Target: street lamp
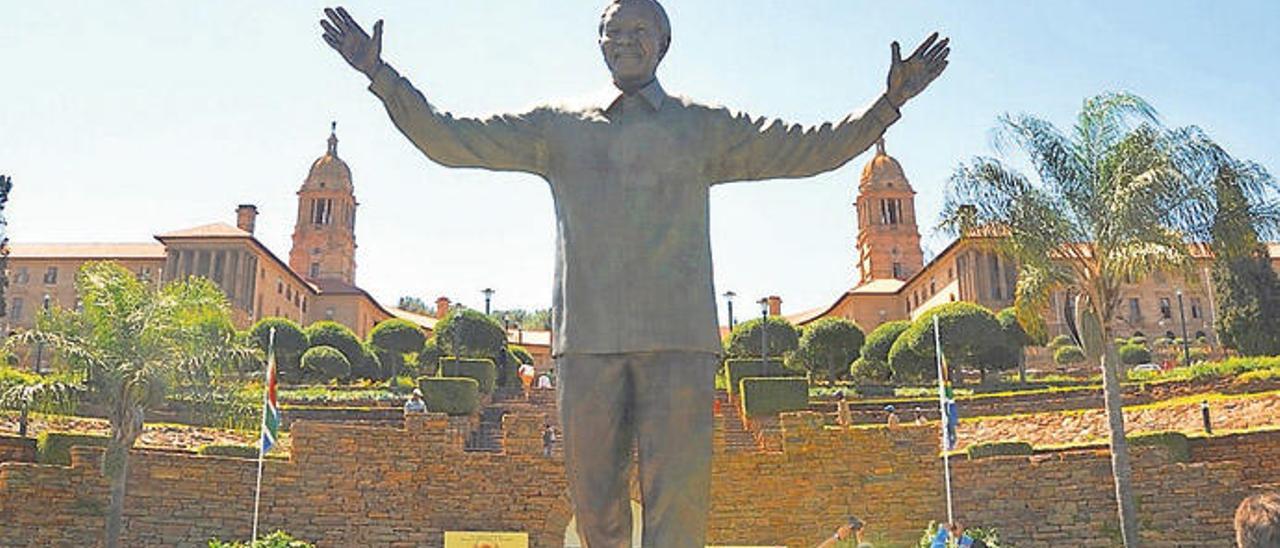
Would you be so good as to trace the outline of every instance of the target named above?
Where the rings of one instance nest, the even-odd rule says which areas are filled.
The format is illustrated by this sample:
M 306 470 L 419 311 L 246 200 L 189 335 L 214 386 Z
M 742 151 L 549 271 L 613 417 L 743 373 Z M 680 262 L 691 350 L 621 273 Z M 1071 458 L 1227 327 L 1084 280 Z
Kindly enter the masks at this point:
M 486 316 L 490 314 L 490 304 L 493 294 L 497 292 L 491 288 L 486 288 L 481 291 L 484 296 L 485 300 L 485 314 Z
M 1176 288 L 1176 294 L 1179 305 L 1180 317 L 1184 355 L 1184 366 L 1190 366 L 1189 344 L 1186 327 L 1184 303 L 1183 294 L 1181 288 Z
M 733 310 L 733 300 L 736 295 L 736 293 L 732 291 L 726 291 L 723 295 L 727 302 L 728 318 L 729 326 L 731 331 L 735 326 L 735 322 Z
M 760 327 L 761 339 L 761 357 L 762 363 L 767 361 L 768 357 L 767 344 L 767 321 L 769 310 L 769 303 L 767 298 L 763 298 L 758 301 L 760 305 L 761 315 L 761 323 Z

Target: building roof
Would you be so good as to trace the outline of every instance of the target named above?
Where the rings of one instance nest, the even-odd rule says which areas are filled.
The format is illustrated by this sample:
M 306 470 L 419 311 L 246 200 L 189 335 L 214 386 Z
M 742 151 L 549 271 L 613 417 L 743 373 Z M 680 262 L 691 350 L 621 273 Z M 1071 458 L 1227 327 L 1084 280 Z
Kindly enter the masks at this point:
M 194 238 L 251 238 L 251 234 L 234 226 L 220 222 L 208 224 L 161 234 L 155 236 L 158 240 L 171 239 Z
M 886 153 L 883 138 L 876 142 L 876 152 L 872 159 L 865 165 L 861 175 L 860 186 L 866 186 L 881 182 L 906 182 L 905 174 L 901 165 L 897 160 Z
M 411 322 L 428 331 L 434 331 L 435 326 L 439 318 L 412 312 L 396 307 L 391 307 L 387 310 L 394 316 Z
M 165 246 L 157 243 L 15 243 L 10 245 L 10 258 L 15 259 L 162 259 L 166 257 Z
M 900 291 L 902 287 L 906 285 L 905 281 L 888 277 L 887 279 L 875 279 L 860 285 L 849 291 L 849 293 L 860 294 L 895 294 Z

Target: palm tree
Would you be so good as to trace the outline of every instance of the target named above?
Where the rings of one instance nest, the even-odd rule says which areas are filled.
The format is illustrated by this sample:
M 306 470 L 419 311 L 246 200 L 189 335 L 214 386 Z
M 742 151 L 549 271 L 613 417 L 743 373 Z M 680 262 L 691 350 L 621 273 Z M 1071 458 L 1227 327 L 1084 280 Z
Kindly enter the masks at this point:
M 0 408 L 19 410 L 19 436 L 26 437 L 28 432 L 30 411 L 55 408 L 73 401 L 81 388 L 77 385 L 57 380 L 42 380 L 31 383 L 19 383 L 0 391 Z
M 102 464 L 102 474 L 110 480 L 110 504 L 105 533 L 105 546 L 118 546 L 127 476 L 129 451 L 142 431 L 146 411 L 163 402 L 171 386 L 219 363 L 224 363 L 244 352 L 229 329 L 229 311 L 225 296 L 210 280 L 194 277 L 155 288 L 115 262 L 92 262 L 84 264 L 75 281 L 82 305 L 78 311 L 55 310 L 41 316 L 35 329 L 15 335 L 8 344 L 42 343 L 86 374 L 90 397 L 105 403 L 112 434 Z
M 1160 126 L 1153 108 L 1139 97 L 1125 93 L 1107 93 L 1086 100 L 1070 131 L 1065 133 L 1043 119 L 1028 115 L 1002 115 L 993 140 L 998 152 L 1021 151 L 1039 177 L 1034 181 L 995 158 L 979 157 L 959 167 L 951 179 L 941 226 L 960 235 L 975 230 L 995 230 L 1005 237 L 994 240 L 999 251 L 1020 264 L 1014 307 L 1020 324 L 1034 337 L 1044 336 L 1043 315 L 1055 290 L 1077 295 L 1074 311 L 1087 358 L 1101 367 L 1115 486 L 1124 546 L 1138 546 L 1138 535 L 1119 385 L 1119 360 L 1112 342 L 1112 323 L 1121 304 L 1121 286 L 1137 283 L 1156 270 L 1193 276 L 1189 244 L 1212 241 L 1211 229 L 1216 212 L 1230 206 L 1216 199 L 1226 171 L 1238 164 L 1195 127 L 1169 131 Z M 1277 217 L 1273 181 L 1253 179 L 1246 182 L 1236 179 L 1234 184 L 1247 198 L 1236 213 L 1250 219 L 1260 232 L 1275 233 Z

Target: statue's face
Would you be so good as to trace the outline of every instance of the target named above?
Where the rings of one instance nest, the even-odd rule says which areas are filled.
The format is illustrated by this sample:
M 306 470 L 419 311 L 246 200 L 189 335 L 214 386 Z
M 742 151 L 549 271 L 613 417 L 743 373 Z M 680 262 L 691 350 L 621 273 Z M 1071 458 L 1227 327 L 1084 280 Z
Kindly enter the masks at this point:
M 623 86 L 644 84 L 653 78 L 662 57 L 663 32 L 657 22 L 656 14 L 648 2 L 627 2 L 610 8 L 604 18 L 600 40 L 602 53 L 616 83 Z

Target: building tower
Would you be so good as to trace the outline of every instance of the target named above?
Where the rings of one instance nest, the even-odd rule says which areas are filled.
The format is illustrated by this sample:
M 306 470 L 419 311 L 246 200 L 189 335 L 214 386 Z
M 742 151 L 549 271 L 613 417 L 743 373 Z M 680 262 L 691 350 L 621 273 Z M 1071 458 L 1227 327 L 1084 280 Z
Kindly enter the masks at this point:
M 878 279 L 891 279 L 906 280 L 922 269 L 923 259 L 914 206 L 914 193 L 898 161 L 886 154 L 883 138 L 876 145 L 876 153 L 863 170 L 855 204 L 858 223 L 857 248 L 859 259 L 859 286 Z
M 326 154 L 315 161 L 298 193 L 298 213 L 288 264 L 296 272 L 308 279 L 338 280 L 354 286 L 355 280 L 355 241 L 354 228 L 357 203 L 354 194 L 350 169 L 337 155 L 336 121 L 332 125 Z

